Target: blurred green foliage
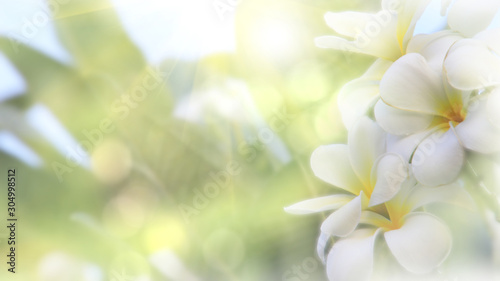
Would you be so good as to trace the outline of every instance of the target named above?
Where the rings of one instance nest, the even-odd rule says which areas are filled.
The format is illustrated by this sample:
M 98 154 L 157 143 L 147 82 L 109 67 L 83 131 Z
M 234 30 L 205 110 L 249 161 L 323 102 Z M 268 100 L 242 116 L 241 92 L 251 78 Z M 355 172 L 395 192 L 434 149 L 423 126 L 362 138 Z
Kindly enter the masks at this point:
M 43 157 L 45 165 L 40 169 L 30 168 L 5 154 L 0 155 L 1 172 L 13 167 L 18 169 L 19 263 L 18 280 L 42 280 L 40 262 L 47 253 L 59 251 L 101 268 L 105 280 L 113 280 L 113 272 L 123 266 L 134 275 L 147 274 L 154 280 L 166 280 L 147 258 L 158 250 L 167 249 L 174 251 L 192 273 L 204 280 L 281 280 L 284 273 L 315 254 L 315 244 L 321 216 L 299 217 L 286 214 L 283 207 L 307 198 L 328 194 L 331 187 L 314 177 L 309 167 L 309 155 L 318 145 L 345 141 L 346 136 L 336 106 L 336 93 L 344 83 L 361 75 L 371 62 L 371 58 L 315 48 L 314 37 L 333 33 L 322 20 L 324 12 L 352 9 L 377 10 L 378 2 L 313 0 L 241 1 L 236 16 L 237 52 L 216 54 L 194 61 L 165 60 L 158 69 L 163 72 L 174 69 L 161 86 L 149 91 L 147 97 L 123 119 L 113 118 L 115 129 L 101 138 L 91 150 L 92 162 L 102 169 L 98 171 L 75 167 L 59 181 L 52 167 L 53 162 L 67 163 L 65 157 L 23 122 L 23 112 L 36 104 L 45 104 L 77 140 L 86 140 L 84 132 L 98 128 L 102 120 L 114 115 L 112 104 L 148 76 L 147 63 L 139 50 L 128 37 L 110 3 L 103 0 L 71 1 L 63 6 L 54 21 L 60 40 L 74 58 L 75 67 L 64 65 L 25 45 L 19 45 L 19 52 L 14 50 L 8 38 L 0 38 L 0 51 L 10 59 L 26 80 L 29 88 L 24 95 L 0 104 L 2 115 L 1 129 L 13 132 Z M 299 27 L 300 54 L 283 62 L 259 54 L 249 36 L 255 20 L 261 17 L 279 18 L 285 15 Z M 208 86 L 238 97 L 240 89 L 227 81 L 240 81 L 251 95 L 242 108 L 249 109 L 238 113 L 239 118 L 230 118 L 216 110 L 202 111 L 201 122 L 191 122 L 174 115 L 175 108 L 183 94 L 179 89 L 189 89 L 184 95 L 193 101 L 204 96 Z M 228 163 L 237 163 L 240 170 L 216 196 L 187 219 L 180 206 L 192 206 L 198 192 L 214 181 L 210 174 L 226 171 Z M 294 116 L 279 130 L 275 130 L 272 136 L 289 155 L 288 161 L 281 159 L 271 145 L 262 140 L 262 130 L 283 110 Z M 319 265 L 308 280 L 326 280 L 323 267 Z M 255 103 L 256 114 L 250 114 L 250 103 Z M 9 280 L 2 270 L 0 280 Z M 1 206 L 6 206 L 3 190 Z M 4 253 L 6 245 L 2 242 L 0 252 Z M 117 178 L 107 178 L 117 172 Z

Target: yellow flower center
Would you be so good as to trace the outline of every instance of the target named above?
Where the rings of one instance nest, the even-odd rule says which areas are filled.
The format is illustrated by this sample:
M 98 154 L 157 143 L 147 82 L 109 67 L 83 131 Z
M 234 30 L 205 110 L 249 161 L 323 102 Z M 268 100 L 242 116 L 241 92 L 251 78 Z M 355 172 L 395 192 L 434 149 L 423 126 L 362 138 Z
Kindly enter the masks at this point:
M 455 105 L 446 112 L 444 114 L 447 120 L 446 121 L 447 123 L 450 122 L 455 126 L 464 121 L 466 114 L 462 107 L 462 105 Z
M 385 231 L 389 231 L 399 229 L 403 226 L 404 222 L 404 218 L 407 214 L 411 212 L 411 210 L 408 206 L 404 205 L 399 205 L 394 202 L 389 201 L 384 204 L 372 207 L 372 212 L 373 211 L 380 215 L 384 214 L 383 215 L 384 218 L 380 217 L 376 219 L 371 220 L 370 224 L 381 228 Z

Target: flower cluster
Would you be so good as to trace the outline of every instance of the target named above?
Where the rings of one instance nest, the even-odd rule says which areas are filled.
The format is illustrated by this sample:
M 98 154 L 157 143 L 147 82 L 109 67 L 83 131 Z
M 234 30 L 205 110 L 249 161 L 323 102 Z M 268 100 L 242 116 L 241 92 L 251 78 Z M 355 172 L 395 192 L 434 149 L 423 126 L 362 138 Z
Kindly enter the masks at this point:
M 416 34 L 415 28 L 423 13 L 430 9 L 431 0 L 382 0 L 382 10 L 375 14 L 352 12 L 328 13 L 325 17 L 327 24 L 340 36 L 326 36 L 317 38 L 316 43 L 319 47 L 359 53 L 376 57 L 376 61 L 361 77 L 346 84 L 339 93 L 338 102 L 343 122 L 348 131 L 348 144 L 323 145 L 314 151 L 311 158 L 311 168 L 318 178 L 340 189 L 336 194 L 304 201 L 285 208 L 288 213 L 299 214 L 333 211 L 322 224 L 317 252 L 326 265 L 328 277 L 330 281 L 357 280 L 369 280 L 373 270 L 375 241 L 383 241 L 398 263 L 411 274 L 422 274 L 432 272 L 445 261 L 452 248 L 452 235 L 445 221 L 424 210 L 424 206 L 433 203 L 448 203 L 478 206 L 478 201 L 473 201 L 476 183 L 463 180 L 470 170 L 470 158 L 478 155 L 482 157 L 495 156 L 500 150 L 500 28 L 495 27 L 495 16 L 500 8 L 500 1 L 470 0 L 442 1 L 442 16 L 448 23 L 440 30 L 426 34 Z

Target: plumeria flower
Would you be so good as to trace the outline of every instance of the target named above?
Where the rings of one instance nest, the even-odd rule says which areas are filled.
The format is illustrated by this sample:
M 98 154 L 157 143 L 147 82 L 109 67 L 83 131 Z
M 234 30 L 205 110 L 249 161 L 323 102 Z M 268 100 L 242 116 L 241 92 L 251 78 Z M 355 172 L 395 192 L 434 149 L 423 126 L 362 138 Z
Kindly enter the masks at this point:
M 341 144 L 318 147 L 311 156 L 311 166 L 317 177 L 342 189 L 347 193 L 336 194 L 304 201 L 286 208 L 287 212 L 294 214 L 308 214 L 326 211 L 335 211 L 323 222 L 317 250 L 319 256 L 327 265 L 329 280 L 367 280 L 371 274 L 373 266 L 373 251 L 376 237 L 383 236 L 389 248 L 400 264 L 413 273 L 427 273 L 443 262 L 451 248 L 451 237 L 447 228 L 439 219 L 427 213 L 417 212 L 422 206 L 436 202 L 451 202 L 459 204 L 468 203 L 470 199 L 461 185 L 457 183 L 436 188 L 426 187 L 419 184 L 412 178 L 408 179 L 408 167 L 402 157 L 394 153 L 386 153 L 387 147 L 385 134 L 373 121 L 365 117 L 360 119 L 349 133 L 347 146 Z M 333 246 L 329 254 L 325 258 L 325 249 L 331 236 L 341 237 Z M 356 229 L 360 223 L 371 228 Z
M 430 0 L 415 0 L 411 1 L 395 0 L 382 0 L 382 10 L 375 14 L 348 11 L 346 12 L 334 13 L 330 12 L 325 15 L 326 23 L 337 33 L 350 39 L 334 36 L 324 36 L 316 39 L 316 46 L 323 48 L 331 48 L 346 51 L 365 54 L 392 61 L 396 60 L 401 56 L 405 54 L 407 45 L 413 35 L 416 23 L 424 11 Z
M 355 12 L 329 13 L 325 16 L 327 22 L 336 32 L 358 39 L 353 41 L 333 36 L 321 37 L 317 39 L 318 46 L 358 52 L 380 57 L 363 76 L 346 84 L 339 93 L 338 100 L 343 122 L 347 129 L 350 129 L 355 120 L 370 110 L 379 96 L 379 85 L 381 77 L 393 61 L 407 53 L 416 52 L 427 45 L 433 45 L 433 48 L 426 48 L 428 53 L 433 54 L 433 62 L 442 63 L 433 52 L 439 49 L 442 56 L 448 55 L 447 66 L 450 82 L 454 87 L 465 90 L 476 89 L 500 83 L 500 70 L 498 66 L 500 46 L 500 32 L 496 30 L 481 32 L 489 25 L 500 6 L 500 1 L 483 0 L 479 1 L 462 0 L 454 2 L 450 9 L 448 20 L 451 29 L 429 35 L 413 35 L 416 23 L 428 5 L 429 1 L 383 1 L 383 10 L 375 15 Z M 389 15 L 393 23 L 384 25 L 385 31 L 367 40 L 368 29 L 374 28 L 376 22 L 382 23 L 381 19 Z M 459 43 L 451 49 L 453 43 L 466 37 L 474 37 Z M 466 55 L 469 53 L 477 53 L 474 57 Z M 401 51 L 395 51 L 398 45 Z M 350 34 L 345 29 L 355 32 Z M 373 46 L 366 43 L 373 41 Z M 384 51 L 377 51 L 379 46 Z M 363 45 L 367 45 L 362 48 L 355 48 Z
M 379 85 L 382 77 L 393 61 L 405 54 L 413 36 L 416 23 L 428 5 L 429 1 L 410 1 L 395 0 L 382 2 L 382 10 L 375 15 L 355 12 L 329 13 L 325 16 L 327 22 L 334 30 L 346 36 L 356 38 L 353 42 L 345 39 L 333 36 L 320 37 L 316 41 L 319 47 L 332 48 L 368 54 L 379 57 L 363 76 L 348 83 L 342 88 L 338 96 L 338 102 L 342 120 L 346 128 L 350 129 L 357 119 L 371 110 L 379 97 Z M 379 23 L 381 30 L 376 33 L 369 29 L 377 29 Z M 348 26 L 352 34 L 345 30 Z M 373 38 L 369 38 L 366 34 L 371 34 Z M 367 45 L 362 48 L 357 48 L 363 45 Z M 373 46 L 367 43 L 372 42 Z M 379 49 L 384 51 L 376 51 Z
M 368 227 L 354 231 L 351 235 L 335 242 L 328 255 L 326 263 L 329 281 L 360 280 L 369 280 L 373 271 L 375 242 L 379 240 L 384 241 L 399 264 L 412 274 L 424 274 L 430 272 L 442 264 L 449 254 L 452 247 L 452 238 L 448 227 L 438 218 L 431 214 L 418 211 L 421 207 L 432 203 L 441 202 L 461 204 L 470 204 L 470 198 L 460 184 L 456 183 L 435 188 L 422 186 L 416 183 L 414 179 L 409 179 L 403 185 L 400 192 L 393 198 L 384 204 L 389 214 L 389 218 L 367 210 L 362 213 L 361 222 Z
M 453 88 L 443 74 L 443 67 L 438 63 L 446 57 L 439 49 L 446 49 L 447 44 L 454 44 L 454 40 L 449 40 L 449 36 L 443 36 L 439 40 L 435 41 L 437 46 L 427 46 L 438 49 L 427 56 L 435 52 L 436 58 L 427 60 L 422 54 L 414 53 L 407 54 L 394 63 L 385 74 L 381 82 L 380 89 L 381 100 L 377 103 L 374 110 L 376 119 L 382 128 L 392 134 L 403 136 L 419 133 L 422 137 L 415 145 L 415 149 L 410 160 L 415 176 L 420 183 L 431 186 L 435 186 L 450 183 L 457 178 L 465 161 L 465 149 L 483 153 L 492 153 L 500 151 L 500 130 L 489 120 L 486 110 L 489 100 L 497 94 L 498 90 L 481 92 L 463 91 Z M 424 47 L 423 53 L 427 54 Z
M 392 198 L 399 190 L 401 183 L 407 178 L 408 168 L 403 159 L 397 154 L 385 153 L 386 147 L 385 132 L 374 122 L 366 117 L 360 119 L 349 133 L 348 138 L 348 145 L 342 144 L 325 145 L 316 149 L 311 156 L 311 167 L 316 176 L 328 183 L 345 190 L 346 194 L 336 194 L 304 201 L 286 208 L 287 212 L 295 214 L 308 214 L 318 212 L 336 210 L 322 223 L 321 230 L 324 236 L 337 236 L 344 237 L 352 233 L 360 221 L 362 211 L 369 208 L 380 204 Z
M 500 28 L 493 22 L 500 9 L 500 1 L 490 0 L 456 0 L 450 7 L 448 15 L 448 24 L 451 30 L 457 31 L 464 39 L 460 40 L 450 48 L 445 63 L 446 73 L 451 85 L 462 90 L 475 90 L 500 84 Z
M 500 52 L 500 31 L 494 18 L 498 15 L 500 7 L 500 1 L 490 0 L 455 0 L 452 4 L 442 1 L 445 6 L 449 6 L 447 17 L 449 29 L 427 35 L 415 35 L 408 44 L 407 53 L 416 52 L 422 53 L 420 49 L 427 49 L 427 55 L 423 54 L 430 63 L 431 59 L 441 65 L 442 61 L 434 60 L 446 56 L 445 68 L 450 84 L 457 89 L 466 90 L 475 90 L 499 84 L 500 80 L 500 60 L 497 56 Z M 434 58 L 429 57 L 430 53 Z M 447 40 L 442 39 L 447 36 Z M 429 44 L 434 46 L 429 48 Z M 436 52 L 440 53 L 436 57 Z

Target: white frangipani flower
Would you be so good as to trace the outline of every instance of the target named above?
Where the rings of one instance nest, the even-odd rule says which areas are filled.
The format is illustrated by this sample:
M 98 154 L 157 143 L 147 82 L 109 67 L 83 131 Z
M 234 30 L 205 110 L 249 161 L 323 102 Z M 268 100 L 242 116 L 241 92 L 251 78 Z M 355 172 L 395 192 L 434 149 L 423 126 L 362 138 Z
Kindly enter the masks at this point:
M 432 203 L 452 203 L 487 214 L 489 210 L 500 212 L 496 196 L 487 185 L 496 185 L 476 171 L 476 165 L 483 168 L 485 160 L 497 161 L 500 153 L 500 21 L 500 0 L 440 0 L 441 7 L 430 0 L 382 0 L 382 10 L 375 14 L 355 12 L 328 13 L 325 17 L 327 23 L 339 36 L 326 36 L 315 39 L 318 46 L 374 56 L 378 59 L 361 77 L 346 84 L 337 97 L 343 123 L 348 130 L 348 144 L 323 145 L 314 151 L 311 158 L 311 167 L 317 177 L 341 189 L 330 195 L 301 202 L 286 208 L 289 213 L 300 214 L 333 211 L 322 224 L 317 246 L 318 255 L 326 265 L 329 281 L 370 280 L 374 269 L 374 257 L 380 242 L 406 271 L 412 274 L 429 274 L 437 269 L 449 255 L 452 246 L 450 230 L 440 218 L 425 211 L 423 207 Z M 422 21 L 441 8 L 440 25 L 427 34 L 415 34 L 415 25 L 425 11 Z M 491 225 L 496 226 L 497 222 L 490 216 Z
M 360 77 L 353 80 L 345 85 L 338 94 L 338 103 L 343 122 L 346 128 L 350 129 L 358 117 L 368 114 L 379 98 L 379 87 L 380 81 L 387 70 L 394 61 L 380 58 Z M 406 53 L 426 51 L 427 55 L 422 54 L 428 59 L 430 64 L 439 64 L 441 68 L 444 59 L 451 45 L 463 37 L 455 32 L 449 30 L 435 33 L 430 35 L 423 35 L 409 36 L 410 32 L 413 32 L 414 25 L 422 12 L 425 8 L 426 1 L 422 2 L 416 1 L 410 1 L 412 5 L 407 3 L 399 5 L 406 5 L 406 17 L 411 14 L 409 11 L 416 13 L 411 17 L 412 23 L 408 29 L 404 42 L 404 52 L 395 55 L 396 59 Z M 404 21 L 401 17 L 397 20 L 404 22 L 408 22 L 408 18 Z M 391 6 L 386 1 L 385 6 Z M 437 50 L 440 56 L 435 55 Z M 387 44 L 387 42 L 379 42 L 382 44 Z M 418 11 L 413 10 L 418 7 Z M 331 14 L 332 18 L 336 14 Z
M 469 90 L 482 88 L 493 85 L 500 84 L 500 38 L 500 29 L 481 32 L 481 26 L 467 25 L 462 26 L 455 18 L 464 18 L 464 5 L 476 5 L 469 1 L 457 1 L 453 5 L 449 14 L 453 16 L 449 23 L 456 31 L 446 30 L 427 35 L 421 35 L 409 36 L 409 31 L 413 32 L 414 25 L 425 7 L 426 1 L 417 4 L 415 0 L 409 9 L 408 1 L 403 4 L 407 11 L 405 15 L 410 16 L 410 10 L 415 13 L 412 18 L 412 24 L 408 28 L 404 43 L 404 52 L 394 55 L 396 59 L 405 54 L 414 52 L 422 54 L 428 61 L 433 69 L 443 68 L 443 62 L 446 56 L 446 68 L 450 84 L 458 89 Z M 379 97 L 379 85 L 381 78 L 393 61 L 385 59 L 378 59 L 363 76 L 348 83 L 341 90 L 338 97 L 339 107 L 344 125 L 349 129 L 357 118 L 367 113 Z M 482 18 L 483 25 L 487 26 L 500 5 L 495 1 L 480 1 L 476 10 L 470 12 L 466 15 L 476 23 L 475 18 Z M 345 15 L 330 13 L 326 15 L 332 27 L 340 24 Z M 325 40 L 336 41 L 340 38 L 322 37 L 317 41 Z M 469 35 L 474 38 L 466 40 L 458 41 Z M 396 16 L 392 16 L 399 21 L 408 22 Z M 387 8 L 392 5 L 387 2 L 383 4 Z M 475 53 L 475 56 L 468 56 L 469 53 Z M 380 44 L 388 44 L 382 40 Z M 352 17 L 345 20 L 354 20 Z M 358 27 L 356 30 L 363 30 Z
M 500 151 L 500 130 L 491 123 L 486 113 L 486 108 L 488 100 L 497 94 L 486 91 L 477 96 L 470 91 L 459 91 L 450 86 L 439 70 L 433 69 L 421 54 L 412 53 L 404 56 L 394 63 L 385 74 L 380 86 L 381 99 L 375 107 L 375 116 L 380 126 L 390 133 L 397 135 L 407 135 L 426 131 L 422 141 L 417 145 L 411 160 L 413 171 L 418 181 L 426 185 L 433 186 L 450 183 L 458 177 L 465 160 L 465 148 L 482 153 L 492 153 Z
M 451 85 L 458 89 L 465 90 L 475 90 L 500 84 L 500 28 L 491 28 L 492 21 L 500 10 L 500 1 L 494 0 L 455 0 L 449 9 L 448 18 L 448 24 L 452 30 L 457 32 L 465 38 L 455 43 L 449 50 L 444 65 L 447 75 Z
M 314 151 L 311 157 L 311 167 L 316 176 L 325 181 L 346 191 L 351 194 L 338 194 L 307 200 L 285 208 L 287 212 L 295 214 L 306 214 L 325 211 L 336 210 L 324 222 L 321 227 L 322 233 L 341 237 L 349 235 L 357 226 L 361 217 L 362 210 L 378 205 L 392 198 L 398 191 L 401 184 L 407 177 L 407 168 L 403 159 L 398 155 L 385 152 L 385 133 L 375 122 L 365 117 L 360 119 L 349 133 L 348 145 L 340 144 L 321 146 Z M 370 137 L 370 143 L 365 142 Z
M 412 1 L 394 0 L 382 0 L 382 10 L 375 14 L 355 12 L 326 13 L 325 17 L 326 23 L 335 31 L 342 36 L 353 40 L 351 41 L 341 37 L 333 36 L 324 36 L 316 39 L 316 46 L 323 48 L 331 48 L 346 51 L 365 54 L 392 61 L 396 60 L 401 56 L 405 54 L 407 45 L 413 34 L 417 20 L 418 20 L 428 4 L 429 0 L 416 0 Z
M 445 225 L 432 215 L 414 211 L 427 204 L 438 202 L 452 202 L 457 203 L 468 202 L 469 198 L 460 185 L 456 184 L 433 188 L 416 185 L 416 180 L 408 180 L 408 172 L 405 162 L 401 156 L 391 153 L 385 153 L 385 135 L 374 122 L 365 117 L 359 120 L 349 134 L 348 145 L 335 145 L 319 147 L 312 155 L 311 164 L 316 176 L 352 194 L 338 194 L 307 200 L 285 208 L 288 212 L 296 214 L 307 214 L 325 211 L 335 210 L 321 226 L 321 234 L 318 244 L 318 254 L 322 260 L 326 261 L 329 280 L 365 280 L 370 276 L 373 265 L 373 247 L 377 233 L 383 233 L 387 244 L 398 261 L 411 272 L 418 273 L 428 272 L 440 264 L 447 256 L 451 247 L 451 238 Z M 343 237 L 335 244 L 325 260 L 325 249 L 331 236 Z M 360 222 L 373 228 L 356 230 Z M 365 143 L 370 135 L 373 142 Z
M 360 222 L 370 227 L 357 230 L 350 235 L 335 242 L 328 255 L 326 263 L 328 276 L 330 281 L 358 280 L 357 281 L 369 280 L 372 273 L 374 261 L 374 248 L 376 241 L 383 240 L 396 260 L 409 272 L 417 274 L 424 274 L 430 272 L 440 265 L 448 256 L 452 247 L 452 238 L 448 227 L 439 219 L 432 214 L 415 211 L 425 205 L 438 202 L 470 205 L 471 199 L 460 184 L 456 183 L 434 188 L 415 185 L 415 181 L 410 179 L 405 182 L 401 190 L 395 197 L 384 204 L 389 214 L 389 218 L 380 215 L 369 211 L 364 211 Z
M 438 266 L 446 259 L 450 252 L 452 244 L 451 236 L 447 227 L 440 220 L 433 216 L 425 213 L 414 213 L 407 216 L 403 225 L 398 229 L 388 231 L 384 233 L 383 238 L 391 252 L 399 263 L 407 270 L 412 273 L 418 274 L 422 274 L 430 272 Z M 356 280 L 358 281 L 369 280 L 372 273 L 374 260 L 374 245 L 378 235 L 382 232 L 381 229 L 377 229 L 361 229 L 354 232 L 351 236 L 341 239 L 335 243 L 330 252 L 327 259 L 327 273 L 330 281 L 337 281 Z

